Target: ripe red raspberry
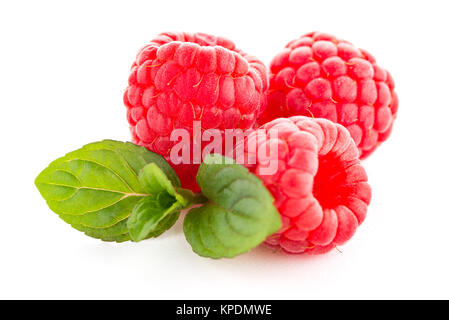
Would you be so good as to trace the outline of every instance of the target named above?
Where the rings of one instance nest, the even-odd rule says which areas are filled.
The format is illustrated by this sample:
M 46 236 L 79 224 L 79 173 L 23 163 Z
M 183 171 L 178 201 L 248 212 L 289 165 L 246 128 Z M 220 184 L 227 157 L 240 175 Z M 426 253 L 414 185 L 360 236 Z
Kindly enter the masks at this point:
M 376 149 L 378 145 L 387 139 L 391 132 L 393 123 L 398 109 L 398 99 L 394 89 L 395 85 L 391 76 L 387 71 L 378 66 L 373 56 L 363 49 L 359 49 L 346 41 L 338 39 L 330 35 L 315 32 L 307 34 L 300 38 L 291 42 L 272 60 L 271 67 L 270 90 L 267 108 L 260 118 L 260 123 L 264 123 L 279 117 L 288 117 L 294 115 L 300 115 L 318 118 L 325 118 L 344 125 L 349 131 L 359 149 L 361 158 L 365 158 Z
M 244 53 L 235 47 L 234 43 L 227 39 L 201 33 L 162 33 L 140 50 L 132 67 L 124 97 L 124 101 L 127 108 L 127 116 L 134 142 L 162 155 L 167 158 L 175 142 L 170 141 L 170 135 L 174 128 L 183 128 L 192 131 L 192 121 L 201 121 L 201 129 L 224 129 L 237 128 L 246 129 L 252 127 L 260 112 L 265 108 L 268 80 L 266 67 L 257 59 Z M 175 166 L 184 187 L 197 190 L 195 178 L 198 165 L 181 165 Z
M 357 227 L 364 221 L 371 196 L 371 189 L 367 182 L 367 175 L 358 158 L 358 150 L 348 131 L 342 126 L 325 119 L 316 119 L 300 116 L 280 118 L 261 126 L 267 133 L 262 135 L 254 130 L 245 140 L 245 162 L 250 170 L 261 178 L 275 199 L 274 203 L 280 214 L 283 222 L 281 230 L 267 239 L 266 243 L 273 246 L 278 246 L 288 253 L 300 253 L 317 254 L 326 252 L 350 239 L 354 234 Z M 262 171 L 277 161 L 277 169 L 273 174 Z M 262 158 L 260 148 L 269 149 L 267 157 Z M 258 149 L 249 147 L 250 142 L 256 142 Z M 274 148 L 278 148 L 278 157 L 271 153 Z M 257 159 L 254 164 L 250 165 L 249 159 Z

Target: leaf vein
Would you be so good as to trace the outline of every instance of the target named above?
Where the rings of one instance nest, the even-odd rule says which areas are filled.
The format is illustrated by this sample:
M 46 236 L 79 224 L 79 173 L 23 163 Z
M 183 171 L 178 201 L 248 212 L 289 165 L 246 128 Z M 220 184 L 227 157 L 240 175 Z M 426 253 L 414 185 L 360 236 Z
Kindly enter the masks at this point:
M 131 214 L 131 212 L 129 212 L 129 214 L 125 217 L 121 219 L 114 221 L 112 224 L 102 227 L 88 225 L 84 223 L 74 223 L 74 225 L 78 225 L 89 228 L 94 229 L 98 229 L 98 230 L 110 228 L 125 220 L 129 218 Z M 127 229 L 127 231 L 119 235 L 122 235 L 127 233 L 129 232 Z M 72 223 L 71 225 L 73 225 Z
M 55 170 L 55 172 L 59 171 L 67 173 L 74 177 L 81 185 L 82 183 L 79 177 L 74 173 L 68 170 L 58 168 L 58 169 Z
M 80 217 L 90 213 L 94 213 L 105 209 L 114 205 L 127 198 L 133 196 L 137 196 L 134 194 L 125 194 L 124 196 L 117 200 L 103 207 L 93 210 L 83 212 L 80 214 L 73 214 L 65 212 L 59 212 L 57 213 L 71 216 L 76 216 Z M 139 195 L 142 196 L 147 196 L 145 195 Z M 56 200 L 51 200 L 54 201 L 58 201 Z M 70 199 L 69 197 L 68 199 Z M 75 193 L 76 195 L 76 192 Z
M 124 179 L 116 172 L 111 168 L 107 167 L 107 166 L 100 163 L 96 161 L 88 159 L 78 158 L 74 158 L 72 159 L 67 160 L 64 162 L 81 161 L 82 161 L 94 163 L 100 166 L 105 168 L 111 172 L 123 182 L 130 191 L 134 191 Z
M 56 183 L 44 182 L 39 183 L 41 184 L 58 186 L 71 188 L 79 190 L 81 189 L 85 189 L 99 191 L 103 191 L 108 192 L 117 193 L 129 196 L 148 196 L 149 194 L 138 193 L 132 192 L 130 193 L 116 190 L 100 188 L 84 186 L 79 187 L 68 185 Z M 70 197 L 68 198 L 56 201 L 60 201 L 69 199 Z

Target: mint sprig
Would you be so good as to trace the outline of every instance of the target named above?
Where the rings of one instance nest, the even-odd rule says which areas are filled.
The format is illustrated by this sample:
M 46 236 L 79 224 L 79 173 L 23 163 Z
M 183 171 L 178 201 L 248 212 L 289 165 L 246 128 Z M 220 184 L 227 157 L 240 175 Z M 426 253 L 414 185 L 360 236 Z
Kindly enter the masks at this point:
M 164 158 L 144 148 L 133 144 L 109 140 L 89 144 L 54 161 L 38 175 L 35 181 L 36 186 L 52 211 L 73 227 L 89 236 L 106 241 L 122 242 L 127 240 L 138 241 L 158 236 L 170 228 L 178 219 L 182 210 L 197 204 L 201 205 L 190 210 L 184 221 L 184 233 L 194 252 L 204 257 L 217 258 L 230 258 L 254 248 L 279 229 L 281 225 L 280 217 L 273 204 L 273 198 L 260 179 L 253 175 L 244 167 L 235 163 L 230 159 L 217 155 L 209 155 L 200 166 L 196 179 L 203 192 L 195 195 L 189 190 L 181 189 L 179 178 Z
M 229 159 L 218 155 L 209 155 L 200 166 L 197 177 L 197 181 L 204 195 L 209 199 L 207 203 L 200 207 L 190 210 L 184 221 L 184 233 L 194 252 L 202 256 L 216 259 L 225 257 L 230 258 L 250 250 L 264 241 L 266 237 L 277 231 L 281 226 L 280 216 L 273 204 L 273 198 L 260 180 L 241 165 L 236 164 Z

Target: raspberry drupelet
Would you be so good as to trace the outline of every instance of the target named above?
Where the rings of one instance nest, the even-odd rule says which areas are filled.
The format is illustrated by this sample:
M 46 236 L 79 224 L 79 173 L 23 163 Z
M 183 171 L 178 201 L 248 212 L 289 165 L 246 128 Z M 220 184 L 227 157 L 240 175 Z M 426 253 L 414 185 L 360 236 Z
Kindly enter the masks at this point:
M 266 133 L 261 135 L 255 130 L 245 140 L 245 162 L 250 171 L 259 176 L 273 196 L 275 205 L 281 215 L 283 226 L 277 233 L 265 240 L 268 245 L 279 247 L 289 253 L 300 253 L 317 254 L 324 253 L 349 240 L 354 234 L 358 226 L 364 221 L 371 198 L 371 189 L 367 182 L 367 175 L 359 160 L 359 152 L 348 130 L 342 126 L 325 119 L 316 119 L 300 116 L 287 118 L 279 118 L 262 126 Z M 264 169 L 273 166 L 273 160 L 276 164 L 277 170 L 273 173 L 264 173 Z M 260 147 L 268 148 L 268 154 L 266 158 L 261 157 Z M 250 142 L 257 144 L 258 149 L 249 147 Z M 278 156 L 271 152 L 277 148 Z
M 141 49 L 132 67 L 124 97 L 124 102 L 127 108 L 127 116 L 131 130 L 133 142 L 146 147 L 150 150 L 162 155 L 169 161 L 170 150 L 177 141 L 169 141 L 172 130 L 180 128 L 186 129 L 192 134 L 192 121 L 201 121 L 201 130 L 212 129 L 222 130 L 236 128 L 247 129 L 253 126 L 260 112 L 265 108 L 267 97 L 268 79 L 266 67 L 258 59 L 243 52 L 235 47 L 234 43 L 227 39 L 201 33 L 162 33 Z M 179 174 L 183 187 L 198 191 L 195 178 L 198 165 L 192 164 L 172 165 Z
M 343 125 L 348 129 L 358 148 L 362 159 L 368 156 L 384 141 L 389 137 L 398 108 L 398 100 L 393 80 L 389 72 L 379 66 L 373 56 L 363 49 L 359 49 L 350 43 L 324 33 L 313 32 L 305 35 L 298 39 L 292 41 L 271 61 L 270 89 L 267 108 L 258 121 L 262 124 L 280 117 L 287 117 L 297 115 L 319 118 L 325 118 Z

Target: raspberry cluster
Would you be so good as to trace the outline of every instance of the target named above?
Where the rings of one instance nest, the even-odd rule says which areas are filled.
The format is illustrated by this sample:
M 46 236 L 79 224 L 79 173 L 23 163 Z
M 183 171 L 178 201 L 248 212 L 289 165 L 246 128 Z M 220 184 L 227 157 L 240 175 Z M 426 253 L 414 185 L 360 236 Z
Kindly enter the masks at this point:
M 394 82 L 389 72 L 379 66 L 372 55 L 348 42 L 324 33 L 312 32 L 292 41 L 271 61 L 270 76 L 260 60 L 241 51 L 228 39 L 200 33 L 162 33 L 140 50 L 132 67 L 124 97 L 128 120 L 134 142 L 162 155 L 170 162 L 169 152 L 177 141 L 171 141 L 170 136 L 174 129 L 187 129 L 193 138 L 193 121 L 201 121 L 201 130 L 218 129 L 221 134 L 227 129 L 264 129 L 268 134 L 260 139 L 257 130 L 245 138 L 245 159 L 256 158 L 256 163 L 248 161 L 244 164 L 262 180 L 274 198 L 274 203 L 283 221 L 283 227 L 265 241 L 269 245 L 282 248 L 285 252 L 317 254 L 326 252 L 348 241 L 365 218 L 372 193 L 360 160 L 370 155 L 390 135 L 398 108 L 398 100 Z M 184 188 L 200 191 L 195 179 L 199 164 L 176 164 L 171 163 L 179 176 Z M 261 159 L 248 148 L 249 141 L 255 141 L 258 147 L 266 146 L 278 148 L 277 158 Z M 262 169 L 275 162 L 277 171 L 268 174 Z
M 376 62 L 375 58 L 365 50 L 357 48 L 349 42 L 324 33 L 313 32 L 305 35 L 298 39 L 290 42 L 271 62 L 271 68 L 269 102 L 266 110 L 259 120 L 262 123 L 281 117 L 300 115 L 318 118 L 325 118 L 345 126 L 349 131 L 360 151 L 361 159 L 365 158 L 375 150 L 379 144 L 386 140 L 391 132 L 398 107 L 398 99 L 394 89 L 394 82 L 389 72 L 381 68 Z

